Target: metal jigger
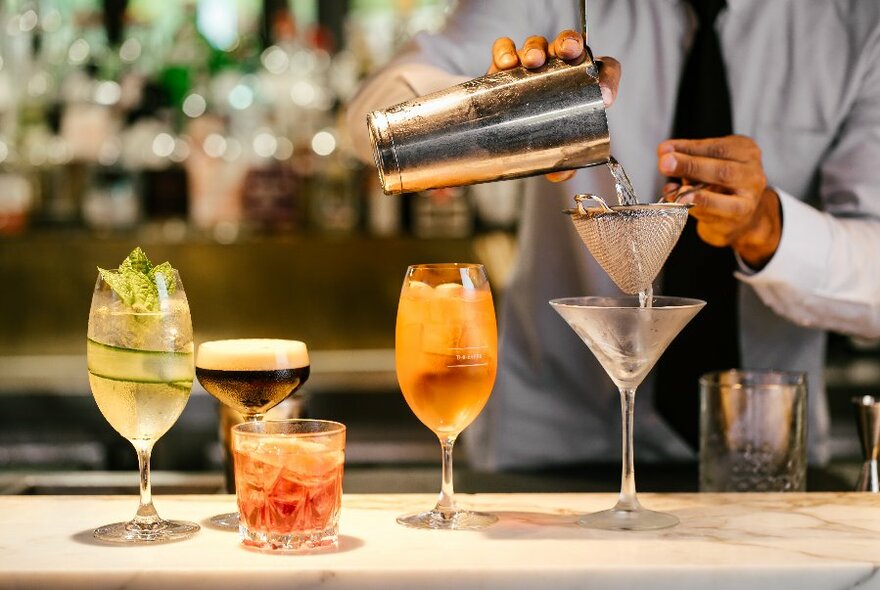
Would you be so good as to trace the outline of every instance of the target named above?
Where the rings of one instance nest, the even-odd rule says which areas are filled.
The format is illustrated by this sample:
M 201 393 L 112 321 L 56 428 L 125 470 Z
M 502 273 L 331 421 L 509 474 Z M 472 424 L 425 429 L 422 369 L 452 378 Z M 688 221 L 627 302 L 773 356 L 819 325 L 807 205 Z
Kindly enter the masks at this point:
M 880 401 L 871 396 L 867 395 L 851 399 L 855 408 L 858 432 L 864 459 L 862 470 L 855 491 L 880 492 L 880 480 L 878 480 L 878 456 L 880 456 Z

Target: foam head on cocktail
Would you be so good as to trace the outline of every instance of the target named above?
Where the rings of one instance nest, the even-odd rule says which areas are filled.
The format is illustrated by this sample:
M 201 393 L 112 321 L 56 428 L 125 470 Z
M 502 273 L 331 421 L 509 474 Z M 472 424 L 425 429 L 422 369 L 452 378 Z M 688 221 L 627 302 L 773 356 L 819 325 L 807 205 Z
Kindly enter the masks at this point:
M 279 339 L 244 338 L 210 341 L 199 344 L 196 361 L 196 376 L 206 390 L 224 404 L 247 416 L 259 416 L 278 404 L 304 384 L 310 375 L 310 361 L 306 345 L 302 341 Z
M 344 457 L 345 427 L 339 423 L 313 420 L 288 420 L 288 421 L 243 423 L 233 428 L 233 449 L 242 538 L 245 545 L 272 550 L 306 550 L 336 545 L 341 501 Z

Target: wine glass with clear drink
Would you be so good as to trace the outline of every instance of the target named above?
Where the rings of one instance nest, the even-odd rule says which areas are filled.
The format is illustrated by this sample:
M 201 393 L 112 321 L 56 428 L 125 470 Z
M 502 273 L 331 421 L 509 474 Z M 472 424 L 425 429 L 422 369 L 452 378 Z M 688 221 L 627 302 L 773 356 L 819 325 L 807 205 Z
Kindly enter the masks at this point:
M 196 361 L 196 375 L 200 384 L 214 397 L 243 416 L 246 421 L 262 421 L 265 414 L 295 392 L 307 381 L 310 371 L 310 362 L 306 345 L 302 341 L 277 339 L 255 338 L 234 339 L 209 341 L 199 344 Z M 239 530 L 239 516 L 237 512 L 213 516 L 209 521 L 218 529 Z
M 408 267 L 400 296 L 396 327 L 396 369 L 400 388 L 410 408 L 421 421 L 439 437 L 442 453 L 442 483 L 437 505 L 431 510 L 399 517 L 396 522 L 414 528 L 441 529 L 481 529 L 497 521 L 494 515 L 459 509 L 454 500 L 452 461 L 454 443 L 459 434 L 478 416 L 488 399 L 495 380 L 497 364 L 497 331 L 492 296 L 484 268 L 477 264 L 429 264 Z
M 140 504 L 135 517 L 130 521 L 102 526 L 94 531 L 94 536 L 103 541 L 118 543 L 147 543 L 184 539 L 200 530 L 196 523 L 162 520 L 153 507 L 150 478 L 150 456 L 154 444 L 177 420 L 188 400 L 194 378 L 192 328 L 189 306 L 178 273 L 165 264 L 149 272 L 150 265 L 145 256 L 141 260 L 143 272 L 133 270 L 101 271 L 93 293 L 88 324 L 87 357 L 90 387 L 100 411 L 113 428 L 132 443 L 137 452 L 140 471 Z M 140 285 L 141 291 L 130 289 L 132 284 Z

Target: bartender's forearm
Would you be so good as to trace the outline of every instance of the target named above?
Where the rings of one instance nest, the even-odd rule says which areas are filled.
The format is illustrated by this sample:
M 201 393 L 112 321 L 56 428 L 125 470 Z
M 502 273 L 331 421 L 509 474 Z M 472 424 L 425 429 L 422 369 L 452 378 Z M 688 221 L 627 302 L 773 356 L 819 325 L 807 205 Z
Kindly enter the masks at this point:
M 764 191 L 753 216 L 750 226 L 733 241 L 732 247 L 744 262 L 754 270 L 761 270 L 774 255 L 779 245 L 782 233 L 782 217 L 779 197 L 775 190 L 767 186 Z

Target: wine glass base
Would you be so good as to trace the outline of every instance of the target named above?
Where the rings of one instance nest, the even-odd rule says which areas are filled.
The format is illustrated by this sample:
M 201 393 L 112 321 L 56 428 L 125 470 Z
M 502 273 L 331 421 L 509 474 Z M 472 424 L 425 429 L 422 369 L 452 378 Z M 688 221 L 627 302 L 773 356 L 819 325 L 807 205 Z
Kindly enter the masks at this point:
M 653 511 L 640 508 L 636 510 L 624 510 L 615 508 L 583 516 L 576 522 L 582 527 L 607 530 L 633 530 L 637 531 L 656 530 L 674 527 L 680 523 L 679 518 L 671 514 Z
M 233 531 L 239 531 L 240 520 L 238 511 L 233 513 L 229 513 L 217 515 L 210 518 L 209 521 L 210 525 L 214 528 Z
M 492 525 L 498 521 L 498 517 L 492 514 L 462 510 L 447 515 L 435 509 L 427 511 L 398 517 L 396 521 L 400 524 L 411 528 L 443 530 L 480 530 Z
M 169 542 L 181 540 L 191 537 L 200 530 L 199 525 L 193 522 L 161 520 L 145 524 L 138 523 L 134 521 L 114 523 L 100 527 L 94 531 L 93 535 L 98 540 L 110 543 L 127 544 L 143 544 Z

